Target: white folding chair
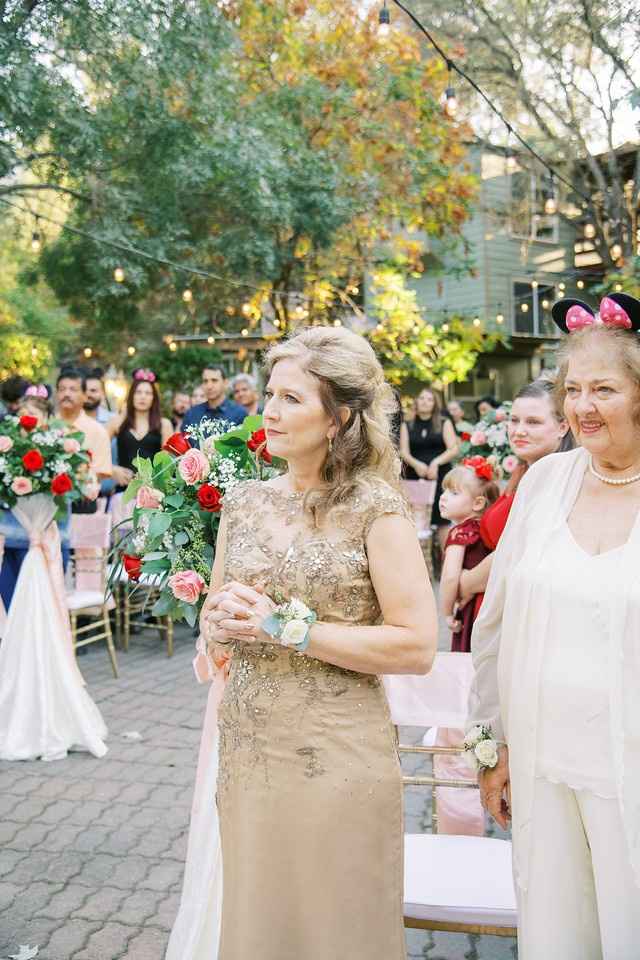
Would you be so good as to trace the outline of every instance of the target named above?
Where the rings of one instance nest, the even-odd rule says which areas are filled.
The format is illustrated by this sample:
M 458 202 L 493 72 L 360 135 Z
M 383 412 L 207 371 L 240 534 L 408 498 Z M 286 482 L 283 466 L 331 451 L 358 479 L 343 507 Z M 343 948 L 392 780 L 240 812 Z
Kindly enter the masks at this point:
M 455 836 L 432 834 L 405 834 L 405 871 L 404 916 L 405 927 L 510 937 L 516 937 L 517 913 L 511 862 L 511 842 L 504 840 L 473 836 Z M 396 726 L 423 727 L 443 726 L 464 728 L 466 721 L 466 706 L 471 667 L 470 654 L 438 652 L 432 671 L 426 676 L 385 676 L 384 681 L 393 721 Z M 403 776 L 404 785 L 477 789 L 477 779 L 470 774 L 469 779 L 445 779 L 434 775 Z M 399 753 L 435 756 L 460 755 L 461 748 L 398 743 Z M 434 800 L 432 829 L 437 823 L 437 808 Z
M 67 592 L 67 604 L 69 609 L 74 650 L 102 640 L 106 642 L 114 676 L 118 676 L 117 662 L 110 621 L 110 611 L 114 606 L 113 596 L 106 592 L 107 577 L 106 572 L 111 533 L 111 516 L 104 513 L 71 515 L 70 534 L 72 587 Z M 84 617 L 88 622 L 78 627 L 78 617 Z

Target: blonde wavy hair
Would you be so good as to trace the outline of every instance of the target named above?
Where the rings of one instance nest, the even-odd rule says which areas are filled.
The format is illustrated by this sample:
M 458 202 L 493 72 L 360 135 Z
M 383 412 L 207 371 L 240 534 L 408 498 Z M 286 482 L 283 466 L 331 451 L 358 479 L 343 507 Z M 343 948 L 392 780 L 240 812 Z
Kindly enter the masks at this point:
M 391 439 L 390 424 L 397 407 L 395 395 L 385 379 L 381 365 L 369 343 L 361 336 L 343 327 L 310 327 L 273 346 L 266 355 L 265 366 L 268 375 L 279 361 L 289 359 L 299 362 L 302 368 L 317 379 L 323 408 L 336 424 L 337 432 L 322 469 L 323 489 L 310 492 L 305 499 L 305 506 L 318 519 L 333 507 L 345 502 L 367 478 L 377 477 L 394 486 L 399 487 L 400 461 Z M 341 408 L 350 411 L 345 423 L 340 415 Z

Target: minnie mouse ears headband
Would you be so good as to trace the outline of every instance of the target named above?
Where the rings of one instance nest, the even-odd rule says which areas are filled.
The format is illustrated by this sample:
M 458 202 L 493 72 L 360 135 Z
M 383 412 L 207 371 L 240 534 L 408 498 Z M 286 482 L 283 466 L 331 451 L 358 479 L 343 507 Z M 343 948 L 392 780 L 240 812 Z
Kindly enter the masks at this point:
M 32 385 L 27 388 L 25 392 L 25 396 L 30 397 L 34 397 L 42 399 L 48 399 L 49 395 L 46 386 L 42 385 Z
M 558 328 L 566 334 L 592 326 L 604 326 L 616 329 L 626 329 L 636 332 L 640 332 L 640 301 L 629 295 L 621 293 L 614 293 L 604 298 L 601 302 L 597 314 L 588 304 L 576 299 L 566 298 L 554 303 L 552 310 L 552 317 Z
M 155 383 L 157 378 L 155 374 L 152 370 L 146 369 L 141 368 L 134 371 L 133 376 L 133 380 L 137 382 L 142 381 L 151 383 Z

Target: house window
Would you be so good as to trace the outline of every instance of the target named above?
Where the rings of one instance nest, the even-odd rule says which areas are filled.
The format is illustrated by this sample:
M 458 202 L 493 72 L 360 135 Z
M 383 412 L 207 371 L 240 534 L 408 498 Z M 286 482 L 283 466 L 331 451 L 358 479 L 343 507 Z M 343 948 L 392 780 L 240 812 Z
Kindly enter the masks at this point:
M 509 177 L 510 189 L 510 215 L 512 236 L 532 241 L 558 243 L 558 214 L 549 215 L 545 213 L 545 202 L 556 195 L 556 188 L 548 175 L 537 174 L 530 171 L 520 170 L 515 172 Z
M 558 331 L 552 320 L 550 308 L 556 298 L 555 287 L 547 283 L 528 280 L 517 281 L 513 282 L 513 330 L 515 334 L 545 337 L 553 337 L 558 336 Z

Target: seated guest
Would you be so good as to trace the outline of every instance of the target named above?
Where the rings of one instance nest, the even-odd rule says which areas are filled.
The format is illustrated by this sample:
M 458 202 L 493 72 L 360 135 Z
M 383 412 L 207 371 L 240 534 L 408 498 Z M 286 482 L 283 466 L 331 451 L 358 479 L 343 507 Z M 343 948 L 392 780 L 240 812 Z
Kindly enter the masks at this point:
M 501 406 L 501 402 L 491 395 L 485 395 L 474 403 L 475 414 L 478 421 L 492 411 L 496 410 Z
M 244 408 L 247 416 L 252 416 L 262 413 L 262 406 L 259 402 L 259 395 L 255 378 L 246 373 L 240 373 L 231 379 L 231 391 L 235 403 Z
M 206 398 L 205 402 L 192 407 L 185 415 L 182 426 L 183 432 L 187 427 L 199 425 L 203 420 L 224 420 L 236 425 L 242 424 L 246 416 L 246 412 L 243 407 L 226 398 L 228 384 L 225 373 L 220 366 L 211 366 L 203 368 L 202 377 L 202 384 Z
M 108 425 L 109 435 L 116 438 L 117 463 L 114 467 L 114 474 L 117 492 L 123 492 L 134 475 L 135 470 L 133 462 L 138 456 L 151 459 L 158 453 L 173 431 L 171 422 L 161 416 L 160 401 L 155 375 L 151 370 L 139 369 L 133 372 L 133 380 L 129 390 L 124 413 L 115 418 Z
M 177 391 L 173 393 L 172 404 L 171 422 L 175 431 L 181 430 L 183 420 L 184 416 L 191 406 L 191 399 L 188 392 L 183 391 Z M 203 393 L 202 399 L 197 402 L 203 402 L 205 398 Z

